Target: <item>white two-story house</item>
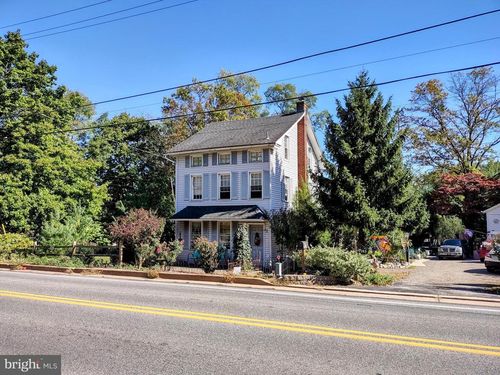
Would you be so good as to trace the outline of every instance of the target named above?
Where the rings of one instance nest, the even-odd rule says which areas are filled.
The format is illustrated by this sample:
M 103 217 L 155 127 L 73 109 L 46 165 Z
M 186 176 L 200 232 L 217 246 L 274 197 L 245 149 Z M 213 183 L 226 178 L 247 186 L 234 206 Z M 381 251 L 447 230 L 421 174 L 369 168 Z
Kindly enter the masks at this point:
M 168 154 L 176 159 L 176 212 L 172 218 L 175 222 L 176 238 L 184 240 L 184 250 L 179 259 L 187 261 L 191 251 L 190 247 L 193 240 L 200 236 L 223 243 L 232 251 L 233 237 L 238 223 L 248 223 L 254 263 L 258 267 L 269 267 L 276 256 L 277 248 L 274 242 L 269 223 L 266 219 L 266 212 L 289 206 L 300 184 L 311 183 L 309 170 L 316 170 L 321 162 L 321 151 L 303 102 L 298 102 L 296 113 L 243 120 L 208 123 L 205 128 L 169 150 Z

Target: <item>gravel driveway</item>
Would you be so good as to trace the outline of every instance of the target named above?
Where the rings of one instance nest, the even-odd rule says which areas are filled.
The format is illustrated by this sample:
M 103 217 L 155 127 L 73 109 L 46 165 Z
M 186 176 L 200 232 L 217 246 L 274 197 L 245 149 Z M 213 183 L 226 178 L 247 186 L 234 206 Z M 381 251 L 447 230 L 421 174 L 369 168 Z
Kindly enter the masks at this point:
M 492 274 L 487 272 L 484 265 L 477 260 L 439 260 L 436 258 L 432 257 L 422 262 L 422 265 L 414 268 L 407 277 L 395 283 L 392 288 L 400 290 L 420 292 L 427 292 L 439 294 L 467 294 L 491 291 L 492 288 L 500 288 L 500 274 Z

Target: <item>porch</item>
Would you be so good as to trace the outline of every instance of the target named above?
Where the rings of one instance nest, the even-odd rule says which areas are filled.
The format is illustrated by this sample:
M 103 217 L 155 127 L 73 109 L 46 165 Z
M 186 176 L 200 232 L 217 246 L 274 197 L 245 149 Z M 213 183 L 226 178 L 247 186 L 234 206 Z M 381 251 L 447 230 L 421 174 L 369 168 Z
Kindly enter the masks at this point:
M 266 271 L 271 268 L 271 233 L 270 226 L 263 211 L 257 206 L 189 206 L 174 215 L 173 219 L 176 223 L 176 238 L 184 240 L 184 250 L 178 258 L 178 264 L 192 267 L 197 265 L 197 254 L 192 248 L 193 241 L 198 237 L 202 236 L 222 244 L 227 248 L 219 264 L 220 268 L 228 269 L 235 260 L 233 245 L 233 238 L 239 224 L 243 223 L 248 224 L 249 241 L 252 248 L 252 261 L 254 269 Z

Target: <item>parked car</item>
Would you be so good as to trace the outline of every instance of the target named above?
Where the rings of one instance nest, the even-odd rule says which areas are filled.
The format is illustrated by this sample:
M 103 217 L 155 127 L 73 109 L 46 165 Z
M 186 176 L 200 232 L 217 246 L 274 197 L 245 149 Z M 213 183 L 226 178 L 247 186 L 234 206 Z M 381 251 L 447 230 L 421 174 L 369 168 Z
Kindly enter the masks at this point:
M 457 258 L 466 259 L 466 252 L 465 254 L 466 247 L 466 241 L 462 241 L 458 239 L 447 239 L 439 246 L 438 251 L 438 259 L 442 259 L 446 257 L 451 258 Z
M 496 272 L 500 271 L 500 244 L 495 244 L 492 250 L 486 255 L 484 260 L 485 266 L 488 272 Z
M 429 255 L 433 256 L 437 256 L 438 247 L 439 247 L 435 242 L 430 240 L 431 239 L 425 239 L 423 242 L 421 247 L 420 248 L 421 252 L 424 252 Z
M 484 262 L 485 260 L 486 255 L 492 250 L 492 242 L 487 241 L 483 241 L 480 246 L 478 251 L 479 255 L 480 262 Z

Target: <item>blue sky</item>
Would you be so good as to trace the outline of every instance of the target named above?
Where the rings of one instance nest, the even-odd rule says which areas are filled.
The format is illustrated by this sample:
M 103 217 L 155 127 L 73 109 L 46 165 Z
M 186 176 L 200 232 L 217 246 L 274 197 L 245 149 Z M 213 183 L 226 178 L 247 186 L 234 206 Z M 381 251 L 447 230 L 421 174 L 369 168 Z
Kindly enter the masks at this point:
M 189 82 L 194 77 L 201 79 L 212 78 L 222 68 L 239 71 L 296 57 L 384 36 L 497 8 L 498 1 L 447 0 L 443 1 L 373 1 L 281 0 L 269 1 L 202 0 L 180 7 L 86 29 L 29 41 L 29 48 L 58 68 L 59 83 L 85 93 L 93 102 Z M 315 72 L 369 62 L 375 60 L 485 39 L 500 37 L 500 13 L 393 40 L 300 62 L 254 74 L 263 83 Z M 500 60 L 500 39 L 364 66 L 378 82 L 428 72 L 471 66 Z M 0 26 L 98 2 L 98 0 L 46 0 L 0 0 Z M 115 0 L 87 9 L 19 26 L 23 34 L 142 4 L 149 0 Z M 317 92 L 345 87 L 348 80 L 352 80 L 363 67 L 356 67 L 303 78 L 286 80 L 299 88 Z M 129 113 L 159 116 L 163 93 L 99 106 L 98 113 L 128 108 Z M 417 80 L 381 87 L 385 97 L 392 96 L 395 106 L 405 106 Z M 184 0 L 166 0 L 150 6 L 91 22 L 96 22 L 171 5 Z M 341 94 L 320 97 L 316 110 L 327 109 L 334 112 L 334 100 Z M 262 93 L 268 85 L 262 84 Z

